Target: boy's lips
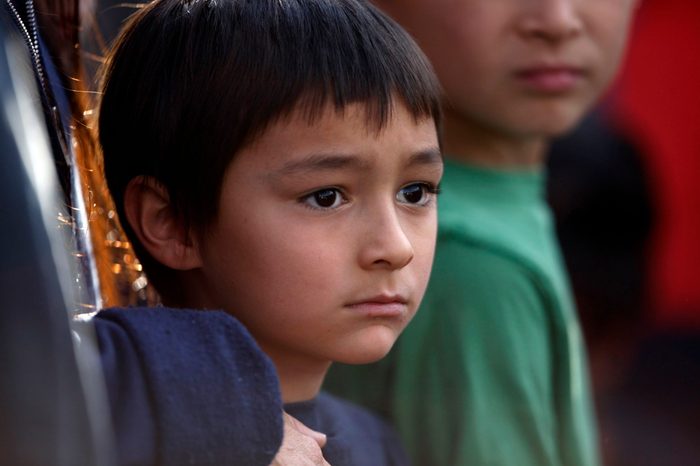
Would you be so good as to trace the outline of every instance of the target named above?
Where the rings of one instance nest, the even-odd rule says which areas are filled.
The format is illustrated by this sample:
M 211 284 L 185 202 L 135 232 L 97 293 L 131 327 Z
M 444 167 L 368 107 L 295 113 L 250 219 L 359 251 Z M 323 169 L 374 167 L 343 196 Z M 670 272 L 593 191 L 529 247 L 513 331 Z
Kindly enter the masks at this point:
M 397 294 L 382 294 L 349 303 L 345 306 L 353 311 L 369 317 L 401 317 L 407 312 L 408 306 L 408 300 L 402 296 Z
M 579 67 L 568 65 L 547 64 L 521 68 L 514 73 L 517 80 L 530 90 L 544 94 L 559 94 L 574 91 L 585 77 L 585 71 Z

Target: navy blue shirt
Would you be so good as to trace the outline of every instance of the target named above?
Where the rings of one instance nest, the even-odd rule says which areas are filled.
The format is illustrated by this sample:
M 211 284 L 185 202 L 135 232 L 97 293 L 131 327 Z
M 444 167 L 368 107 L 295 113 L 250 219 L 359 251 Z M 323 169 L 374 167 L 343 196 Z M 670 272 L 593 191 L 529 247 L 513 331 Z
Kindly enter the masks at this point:
M 354 404 L 326 393 L 322 392 L 315 398 L 308 401 L 284 404 L 285 411 L 309 427 L 327 435 L 327 442 L 322 452 L 327 462 L 333 466 L 404 466 L 410 464 L 406 453 L 393 429 L 387 424 L 369 411 Z

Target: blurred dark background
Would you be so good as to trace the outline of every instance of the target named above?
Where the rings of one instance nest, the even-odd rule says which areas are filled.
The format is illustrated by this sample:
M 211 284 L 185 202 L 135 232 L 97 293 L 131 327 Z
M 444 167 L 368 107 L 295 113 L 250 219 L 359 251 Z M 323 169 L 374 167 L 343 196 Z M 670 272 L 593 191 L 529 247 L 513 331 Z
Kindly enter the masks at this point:
M 607 466 L 700 466 L 700 206 L 700 9 L 700 3 L 692 0 L 642 0 L 627 56 L 620 76 L 607 98 L 574 132 L 554 144 L 549 162 L 549 197 L 556 216 L 558 233 L 570 274 L 588 346 L 604 455 Z

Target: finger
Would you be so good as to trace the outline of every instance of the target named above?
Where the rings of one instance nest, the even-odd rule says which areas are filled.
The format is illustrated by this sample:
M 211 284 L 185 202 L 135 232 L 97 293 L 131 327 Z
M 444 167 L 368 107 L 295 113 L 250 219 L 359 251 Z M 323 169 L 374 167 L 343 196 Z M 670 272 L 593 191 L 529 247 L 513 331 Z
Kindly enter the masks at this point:
M 319 447 L 323 448 L 327 442 L 327 438 L 326 434 L 316 431 L 310 428 L 297 419 L 290 415 L 285 412 L 284 414 L 285 422 L 289 422 L 295 429 L 301 433 L 310 437 L 316 441 Z

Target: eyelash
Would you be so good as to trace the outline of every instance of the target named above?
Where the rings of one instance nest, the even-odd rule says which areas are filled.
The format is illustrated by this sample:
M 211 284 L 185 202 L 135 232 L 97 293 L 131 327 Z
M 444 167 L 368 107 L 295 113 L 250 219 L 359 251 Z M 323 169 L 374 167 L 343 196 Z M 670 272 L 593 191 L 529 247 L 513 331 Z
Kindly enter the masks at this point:
M 408 188 L 415 186 L 420 186 L 423 192 L 425 199 L 418 203 L 405 203 L 412 206 L 423 207 L 428 206 L 440 192 L 440 187 L 432 183 L 426 182 L 416 182 L 406 185 L 400 189 L 397 195 Z
M 344 194 L 341 189 L 333 187 L 329 187 L 316 190 L 299 198 L 299 202 L 309 209 L 323 211 L 336 209 L 347 202 L 347 198 Z M 396 195 L 398 197 L 400 193 L 409 188 L 415 186 L 420 186 L 423 191 L 423 195 L 426 199 L 416 203 L 402 202 L 402 204 L 406 204 L 411 206 L 424 207 L 429 205 L 435 196 L 439 195 L 440 191 L 439 186 L 429 182 L 414 182 L 400 188 Z M 335 199 L 332 205 L 328 206 L 322 206 L 318 205 L 318 198 L 315 196 L 332 193 L 340 197 Z M 317 205 L 312 205 L 311 201 L 315 201 Z M 339 200 L 341 204 L 335 205 Z
M 310 204 L 311 201 L 314 200 L 316 195 L 333 192 L 341 198 L 341 204 L 347 202 L 347 198 L 343 194 L 341 189 L 333 187 L 329 187 L 316 190 L 299 198 L 299 201 L 306 207 L 313 210 L 318 210 L 322 211 L 329 210 L 336 210 L 339 206 L 334 207 L 332 206 L 325 207 L 323 206 L 315 206 Z

